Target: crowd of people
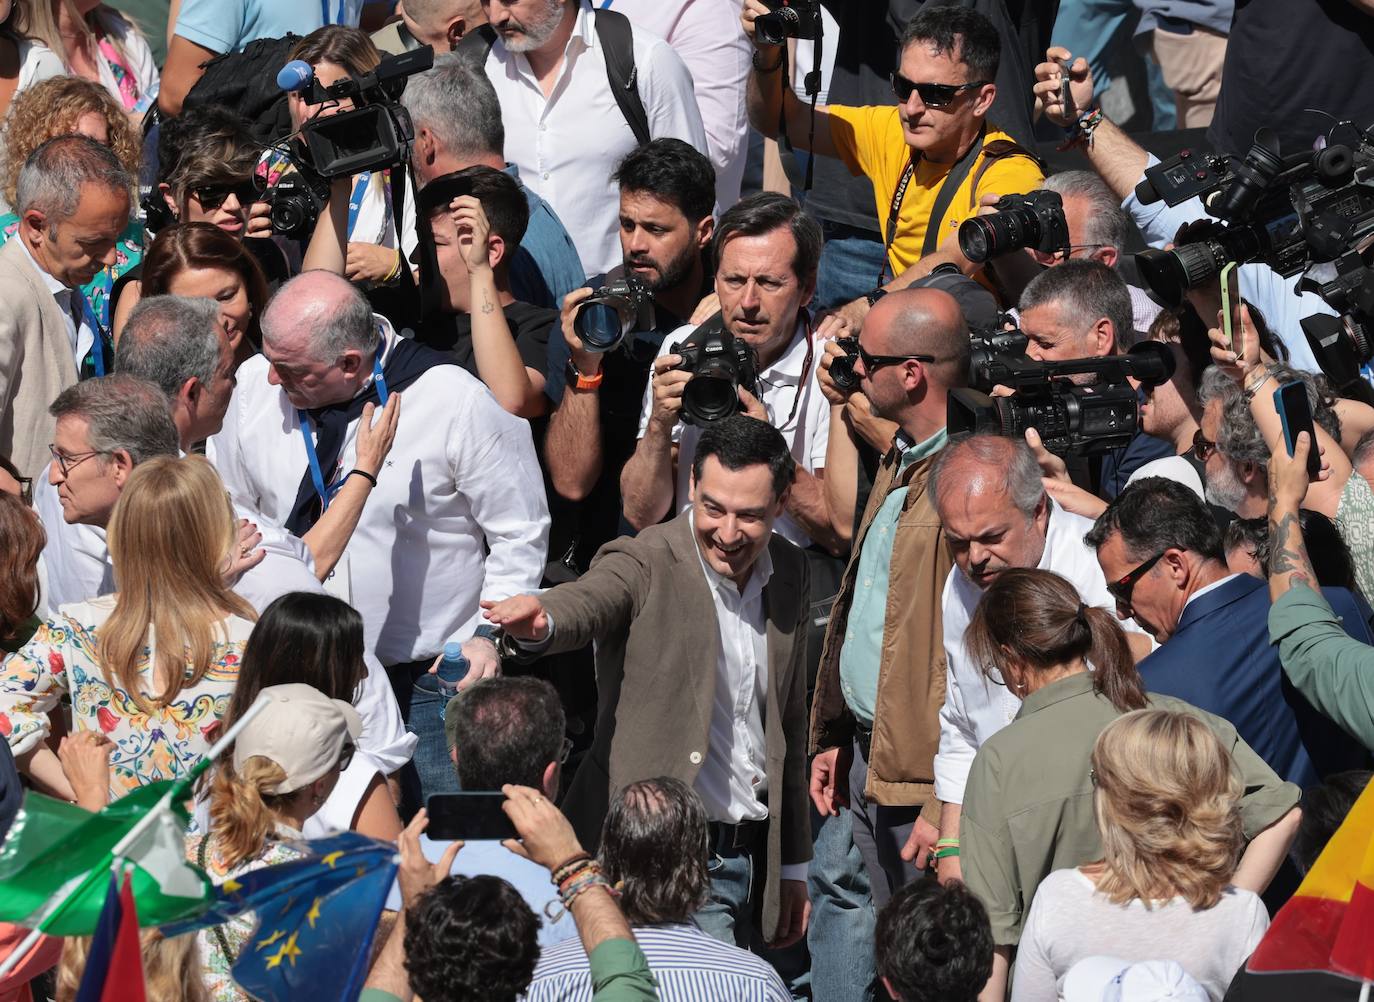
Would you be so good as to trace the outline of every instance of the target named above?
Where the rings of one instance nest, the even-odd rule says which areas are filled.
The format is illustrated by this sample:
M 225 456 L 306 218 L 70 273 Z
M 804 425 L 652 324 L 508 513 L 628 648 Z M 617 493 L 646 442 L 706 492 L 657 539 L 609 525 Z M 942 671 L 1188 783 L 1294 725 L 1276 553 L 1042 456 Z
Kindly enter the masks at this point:
M 1295 153 L 1328 127 L 1374 126 L 1374 8 L 1365 0 L 990 3 L 538 0 L 172 0 L 163 60 L 133 18 L 92 0 L 0 0 L 0 694 L 0 839 L 26 796 L 51 796 L 95 813 L 150 784 L 186 776 L 237 726 L 188 806 L 185 858 L 218 885 L 311 855 L 311 842 L 345 830 L 397 846 L 399 872 L 372 945 L 358 943 L 368 1002 L 592 999 L 1024 1002 L 1249 998 L 1245 962 L 1370 777 L 1374 712 L 1374 389 L 1305 329 L 1341 311 L 1257 254 L 1168 290 L 1130 251 L 1221 241 L 1201 199 L 1145 198 L 1158 158 L 1109 115 L 1135 68 L 1155 132 L 1201 128 L 1215 153 L 1243 157 L 1262 126 Z M 233 971 L 256 937 L 249 914 L 191 934 L 141 938 L 148 999 L 248 999 Z M 76 999 L 91 944 L 0 924 L 0 999 Z M 1053 405 L 1009 421 L 1037 363 L 1077 362 L 1068 419 L 1112 393 L 1124 425 L 1053 427 Z M 1108 362 L 1129 355 L 1156 374 L 1113 384 Z M 970 224 L 1014 244 L 975 254 Z M 1038 228 L 988 221 L 1019 204 Z

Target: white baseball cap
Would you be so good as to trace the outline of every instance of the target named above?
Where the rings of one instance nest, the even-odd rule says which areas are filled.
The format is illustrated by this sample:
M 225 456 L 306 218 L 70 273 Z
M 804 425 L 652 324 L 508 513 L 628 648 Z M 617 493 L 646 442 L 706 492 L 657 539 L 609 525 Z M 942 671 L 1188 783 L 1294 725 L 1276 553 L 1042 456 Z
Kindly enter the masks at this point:
M 1079 961 L 1067 972 L 1062 989 L 1063 1002 L 1208 1002 L 1209 997 L 1205 989 L 1176 962 L 1165 960 L 1131 962 L 1114 957 L 1092 956 Z
M 345 744 L 355 743 L 362 729 L 362 720 L 352 705 L 342 700 L 331 699 L 313 687 L 298 682 L 265 687 L 257 699 L 268 699 L 269 703 L 252 718 L 234 742 L 233 763 L 236 771 L 242 771 L 244 763 L 251 757 L 260 756 L 280 765 L 287 777 L 264 792 L 275 794 L 290 793 L 324 776 L 339 763 Z

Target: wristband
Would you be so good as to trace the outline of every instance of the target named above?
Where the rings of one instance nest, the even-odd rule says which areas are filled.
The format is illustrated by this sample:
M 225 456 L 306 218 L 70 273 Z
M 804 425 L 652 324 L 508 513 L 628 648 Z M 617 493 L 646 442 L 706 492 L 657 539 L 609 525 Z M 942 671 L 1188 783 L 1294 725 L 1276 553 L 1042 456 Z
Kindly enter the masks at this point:
M 948 858 L 958 858 L 960 854 L 959 846 L 955 845 L 937 849 L 932 854 L 933 858 L 937 860 Z
M 1084 145 L 1091 149 L 1093 142 L 1093 134 L 1105 117 L 1100 107 L 1092 107 L 1082 112 L 1072 127 L 1066 130 L 1066 139 L 1057 149 L 1061 151 L 1066 150 L 1076 145 Z
M 500 632 L 498 627 L 489 623 L 483 623 L 474 630 L 473 639 L 484 639 L 495 643 Z
M 1270 379 L 1272 375 L 1267 367 L 1263 367 L 1259 378 L 1246 383 L 1243 387 L 1243 397 L 1248 402 L 1252 401 L 1255 395 L 1262 386 Z
M 867 293 L 864 297 L 870 307 L 874 306 L 879 301 L 887 295 L 887 289 L 879 287 Z
M 760 64 L 759 57 L 762 53 L 756 48 L 751 57 L 751 63 L 754 70 L 760 73 L 769 74 L 779 71 L 782 67 L 785 60 L 785 53 L 781 52 L 775 65 L 768 67 Z
M 598 388 L 604 379 L 604 371 L 600 370 L 592 376 L 583 375 L 570 360 L 567 364 L 566 371 L 567 380 L 577 391 L 587 391 Z
M 355 475 L 360 476 L 369 481 L 372 487 L 376 487 L 378 482 L 375 476 L 355 467 L 345 475 L 345 480 Z
M 381 284 L 386 285 L 390 285 L 398 279 L 402 265 L 402 254 L 398 247 L 395 252 L 395 261 L 393 267 L 383 279 Z

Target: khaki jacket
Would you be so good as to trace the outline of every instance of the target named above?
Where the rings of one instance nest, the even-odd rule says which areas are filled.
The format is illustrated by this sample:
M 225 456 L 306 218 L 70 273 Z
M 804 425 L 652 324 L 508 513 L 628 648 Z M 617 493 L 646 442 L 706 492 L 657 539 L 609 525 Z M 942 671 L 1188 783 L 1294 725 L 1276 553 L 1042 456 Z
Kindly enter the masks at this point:
M 895 444 L 882 459 L 827 629 L 813 702 L 811 722 L 811 752 L 847 745 L 854 739 L 855 720 L 844 700 L 840 684 L 840 651 L 846 630 L 862 548 L 870 524 L 888 495 L 897 487 L 909 487 L 894 536 L 871 750 L 865 796 L 884 806 L 920 807 L 933 798 L 935 757 L 940 743 L 939 712 L 946 694 L 946 668 L 942 624 L 942 591 L 953 563 L 934 504 L 924 488 L 937 454 L 916 462 L 897 479 L 901 453 Z

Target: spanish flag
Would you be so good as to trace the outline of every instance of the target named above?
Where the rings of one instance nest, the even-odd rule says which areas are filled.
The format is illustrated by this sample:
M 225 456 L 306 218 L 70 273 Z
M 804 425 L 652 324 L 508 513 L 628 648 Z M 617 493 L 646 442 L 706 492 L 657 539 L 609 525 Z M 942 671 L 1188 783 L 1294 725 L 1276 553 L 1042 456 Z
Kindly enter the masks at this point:
M 1245 969 L 1254 974 L 1312 971 L 1327 971 L 1366 981 L 1374 981 L 1374 781 L 1367 786 L 1290 901 L 1281 908 Z

